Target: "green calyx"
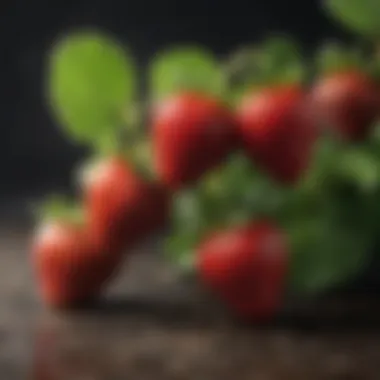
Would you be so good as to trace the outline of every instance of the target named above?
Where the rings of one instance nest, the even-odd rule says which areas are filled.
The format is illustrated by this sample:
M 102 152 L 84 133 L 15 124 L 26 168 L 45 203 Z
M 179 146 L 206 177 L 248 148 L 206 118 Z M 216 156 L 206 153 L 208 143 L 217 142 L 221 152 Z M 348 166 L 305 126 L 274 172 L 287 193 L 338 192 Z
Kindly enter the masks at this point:
M 195 46 L 184 46 L 170 49 L 162 52 L 157 55 L 150 64 L 149 71 L 150 99 L 154 102 L 161 100 L 166 97 L 180 92 L 189 91 L 204 93 L 213 96 L 219 97 L 224 95 L 225 87 L 224 77 L 219 63 L 212 53 L 205 49 Z
M 136 94 L 136 70 L 134 61 L 127 49 L 111 37 L 97 31 L 86 30 L 70 33 L 54 45 L 49 57 L 47 81 L 48 101 L 55 116 L 70 138 L 80 143 L 92 145 L 97 151 L 107 152 L 114 149 L 119 139 L 119 134 L 124 124 L 124 111 L 126 106 L 135 100 Z
M 359 48 L 349 48 L 337 42 L 331 42 L 321 47 L 317 53 L 315 59 L 317 71 L 324 74 L 330 74 L 344 72 L 353 70 L 357 70 L 365 72 L 369 70 L 368 64 L 369 60 L 368 59 Z
M 238 50 L 227 59 L 224 66 L 226 78 L 229 88 L 230 98 L 232 103 L 237 103 L 245 93 L 253 89 L 259 89 L 263 87 L 302 84 L 308 78 L 308 71 L 303 60 L 301 49 L 293 40 L 287 37 L 279 36 L 273 36 L 265 40 L 255 46 L 248 46 Z
M 84 211 L 80 205 L 71 199 L 62 195 L 55 195 L 51 196 L 41 204 L 37 206 L 33 207 L 33 212 L 37 219 L 48 222 L 59 222 L 68 223 L 76 225 L 81 225 L 85 222 Z

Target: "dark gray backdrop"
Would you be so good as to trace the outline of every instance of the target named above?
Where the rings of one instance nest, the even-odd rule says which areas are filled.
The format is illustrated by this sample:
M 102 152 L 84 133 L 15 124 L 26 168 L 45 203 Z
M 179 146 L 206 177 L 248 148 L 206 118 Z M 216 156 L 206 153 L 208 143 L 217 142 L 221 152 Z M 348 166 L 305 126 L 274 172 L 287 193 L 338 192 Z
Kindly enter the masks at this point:
M 34 188 L 56 183 L 63 184 L 69 183 L 69 172 L 73 165 L 83 154 L 83 150 L 70 144 L 61 133 L 50 117 L 42 98 L 43 66 L 46 53 L 57 35 L 72 26 L 91 25 L 101 27 L 114 33 L 126 42 L 130 44 L 141 63 L 145 63 L 153 52 L 170 43 L 191 41 L 208 45 L 217 53 L 224 54 L 237 45 L 254 40 L 270 31 L 283 31 L 294 34 L 309 48 L 329 36 L 336 36 L 342 33 L 323 15 L 318 0 L 276 0 L 252 1 L 194 0 L 190 1 L 172 0 L 90 0 L 86 1 L 60 0 L 5 0 L 0 16 L 2 53 L 0 74 L 1 82 L 0 124 L 1 128 L 0 147 L 0 195 L 32 192 Z

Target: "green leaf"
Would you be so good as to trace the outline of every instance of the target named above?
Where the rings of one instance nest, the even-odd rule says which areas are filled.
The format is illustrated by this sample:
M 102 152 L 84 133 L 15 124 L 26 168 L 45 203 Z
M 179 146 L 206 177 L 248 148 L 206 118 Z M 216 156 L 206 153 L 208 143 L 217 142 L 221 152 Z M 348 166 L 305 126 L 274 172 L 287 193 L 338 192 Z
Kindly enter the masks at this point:
M 271 36 L 263 41 L 260 46 L 260 53 L 265 61 L 269 63 L 270 65 L 277 66 L 289 63 L 290 62 L 298 62 L 299 60 L 300 49 L 298 45 L 292 38 L 285 36 Z
M 293 39 L 283 36 L 273 36 L 264 41 L 261 45 L 261 64 L 263 68 L 263 74 L 265 82 L 276 84 L 285 84 L 300 83 L 305 79 L 307 72 L 307 67 L 304 63 L 301 49 Z
M 377 121 L 377 122 L 374 126 L 369 137 L 369 146 L 372 153 L 378 158 L 380 163 L 380 121 Z
M 355 147 L 348 150 L 343 153 L 339 162 L 337 163 L 340 176 L 346 180 L 349 181 L 365 192 L 371 192 L 380 187 L 380 170 L 378 157 L 374 155 L 368 150 L 364 148 L 359 148 Z
M 376 0 L 324 0 L 324 5 L 325 9 L 331 16 L 345 27 L 356 33 L 373 38 L 378 38 L 380 35 L 380 25 L 379 21 L 380 9 L 380 2 Z
M 297 248 L 293 253 L 290 286 L 292 291 L 299 294 L 312 294 L 326 291 L 338 286 L 342 285 L 351 280 L 359 273 L 368 262 L 367 258 L 370 246 L 365 238 L 349 231 L 335 231 L 334 226 L 327 225 L 323 228 L 319 229 L 316 227 L 311 226 L 309 231 L 304 225 L 304 231 L 297 231 L 300 234 Z
M 196 188 L 178 194 L 174 197 L 172 220 L 173 231 L 167 242 L 166 248 L 170 259 L 175 261 L 179 265 L 183 260 L 188 261 L 188 255 L 191 256 L 204 235 L 213 230 L 226 227 L 232 224 L 239 224 L 251 220 L 261 210 L 267 211 L 269 202 L 273 201 L 272 197 L 268 197 L 268 187 L 259 185 L 263 177 L 253 170 L 251 162 L 242 154 L 236 154 L 222 167 L 207 176 L 203 180 Z
M 369 144 L 352 145 L 348 145 L 328 135 L 320 138 L 315 147 L 314 157 L 305 178 L 301 182 L 299 186 L 302 190 L 318 192 L 329 191 L 335 186 L 343 184 L 350 184 L 363 192 L 361 196 L 366 197 L 368 193 L 380 187 L 380 169 L 379 167 L 380 157 L 375 138 L 372 138 Z
M 135 66 L 131 57 L 125 49 L 110 37 L 95 31 L 84 31 L 70 34 L 55 44 L 50 55 L 48 78 L 48 89 L 49 101 L 57 118 L 69 136 L 79 142 L 92 144 L 101 149 L 110 149 L 113 145 L 118 144 L 118 133 L 123 125 L 125 116 L 123 113 L 128 104 L 132 102 L 136 95 L 136 77 Z
M 369 77 L 377 84 L 380 82 L 380 51 L 378 47 L 374 57 L 373 56 L 368 59 L 367 72 Z
M 203 208 L 207 215 L 207 219 L 210 224 L 215 225 L 221 222 L 224 223 L 227 215 L 229 219 L 234 219 L 233 214 L 240 214 L 245 201 L 251 193 L 251 188 L 257 176 L 252 170 L 249 160 L 244 155 L 236 154 L 225 165 L 212 173 L 204 179 L 203 183 L 200 184 L 200 195 L 203 202 Z
M 362 271 L 368 263 L 371 252 L 371 246 L 377 233 L 376 229 L 379 207 L 374 207 L 374 197 L 365 189 L 372 186 L 375 180 L 371 161 L 361 147 L 352 147 L 335 140 L 330 136 L 322 136 L 317 145 L 313 162 L 305 179 L 293 190 L 292 195 L 287 201 L 281 219 L 282 224 L 288 231 L 290 237 L 292 257 L 289 278 L 289 285 L 292 292 L 300 294 L 317 294 L 345 284 L 350 281 Z
M 202 239 L 208 232 L 234 225 L 248 222 L 255 218 L 275 214 L 283 202 L 282 193 L 254 169 L 250 160 L 244 154 L 236 154 L 222 167 L 205 177 L 201 183 L 195 188 L 176 195 L 173 204 L 173 231 L 166 244 L 166 251 L 170 259 L 182 268 L 184 263 L 192 263 L 194 252 Z
M 197 91 L 213 95 L 219 96 L 223 94 L 225 87 L 225 80 L 219 63 L 213 55 L 205 49 L 193 46 L 181 47 L 162 52 L 154 59 L 150 66 L 150 92 L 153 100 L 159 100 L 174 93 L 182 91 Z
M 231 157 L 228 163 L 218 171 L 212 173 L 209 177 L 205 179 L 201 186 L 201 193 L 204 204 L 203 209 L 207 211 L 207 219 L 209 224 L 219 227 L 226 227 L 231 224 L 239 224 L 250 221 L 255 218 L 268 217 L 276 217 L 282 208 L 287 197 L 287 191 L 272 181 L 263 173 L 257 169 L 250 159 L 240 152 Z
M 310 192 L 319 194 L 331 185 L 331 182 L 335 181 L 336 168 L 342 148 L 340 142 L 329 135 L 321 135 L 314 147 L 313 155 L 308 169 L 305 176 L 301 180 L 298 186 L 298 188 L 302 191 Z
M 298 220 L 288 230 L 292 244 L 292 251 L 291 266 L 289 276 L 289 288 L 294 293 L 304 295 L 321 293 L 345 284 L 357 276 L 368 264 L 371 253 L 370 249 L 373 237 L 366 228 L 366 221 L 362 219 L 362 214 L 355 208 L 352 200 L 343 206 L 332 203 L 320 211 L 319 215 L 311 215 L 307 218 Z M 348 223 L 348 217 L 352 219 L 356 223 Z M 350 213 L 343 212 L 345 207 Z

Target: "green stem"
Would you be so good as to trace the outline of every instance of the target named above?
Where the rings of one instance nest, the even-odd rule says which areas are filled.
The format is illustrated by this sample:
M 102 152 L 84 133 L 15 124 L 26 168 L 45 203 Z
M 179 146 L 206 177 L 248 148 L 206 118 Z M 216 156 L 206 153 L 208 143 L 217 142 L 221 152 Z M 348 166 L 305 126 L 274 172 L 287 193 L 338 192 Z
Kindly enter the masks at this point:
M 152 163 L 151 140 L 147 139 L 143 130 L 146 112 L 146 107 L 144 104 L 136 102 L 126 110 L 124 114 L 125 127 L 122 131 L 122 135 L 119 139 L 123 142 L 124 152 L 124 156 L 129 161 L 133 163 L 138 172 L 140 172 L 145 178 L 152 179 L 154 178 Z

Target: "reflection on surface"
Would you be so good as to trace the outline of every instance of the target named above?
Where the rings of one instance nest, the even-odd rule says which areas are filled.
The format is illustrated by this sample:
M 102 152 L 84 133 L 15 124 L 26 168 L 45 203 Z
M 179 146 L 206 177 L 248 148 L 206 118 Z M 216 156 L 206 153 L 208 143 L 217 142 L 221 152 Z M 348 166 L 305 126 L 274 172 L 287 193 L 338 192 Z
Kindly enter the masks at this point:
M 380 360 L 380 329 L 373 324 L 366 329 L 350 327 L 338 329 L 336 324 L 327 328 L 317 325 L 303 330 L 279 324 L 275 327 L 257 329 L 239 326 L 226 319 L 207 313 L 207 306 L 204 310 L 166 304 L 162 301 L 152 302 L 133 302 L 111 305 L 103 310 L 99 309 L 76 315 L 49 315 L 41 318 L 36 330 L 33 369 L 33 380 L 166 380 L 184 379 L 233 380 L 239 373 L 239 379 L 308 380 L 341 379 L 378 380 L 378 364 Z M 344 313 L 341 307 L 335 302 L 334 313 Z M 366 310 L 361 306 L 360 312 L 363 316 Z
M 108 379 L 107 372 L 102 370 L 102 366 L 106 365 L 108 360 L 107 348 L 98 337 L 95 329 L 89 336 L 79 331 L 74 327 L 65 326 L 61 323 L 53 324 L 49 323 L 40 325 L 35 340 L 35 346 L 33 372 L 33 379 L 38 380 L 65 380 Z

